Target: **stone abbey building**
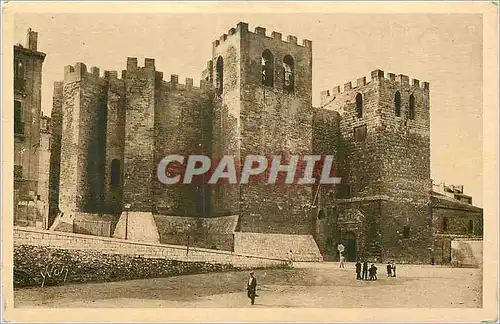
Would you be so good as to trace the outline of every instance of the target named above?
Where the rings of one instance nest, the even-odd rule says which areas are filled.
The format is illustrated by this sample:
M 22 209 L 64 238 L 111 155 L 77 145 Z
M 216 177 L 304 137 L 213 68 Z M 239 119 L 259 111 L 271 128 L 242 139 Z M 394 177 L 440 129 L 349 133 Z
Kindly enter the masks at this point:
M 430 177 L 430 96 L 429 83 L 377 70 L 369 76 L 323 92 L 321 107 L 312 107 L 312 41 L 304 40 L 299 45 L 296 37 L 273 32 L 268 37 L 264 28 L 258 27 L 251 33 L 246 23 L 239 23 L 213 43 L 212 56 L 203 72 L 199 88 L 189 78 L 180 84 L 177 74 L 167 78 L 155 68 L 155 59 L 147 59 L 141 64 L 134 58 L 128 58 L 126 68 L 119 77 L 116 71 L 105 71 L 103 76 L 95 66 L 89 69 L 82 63 L 65 67 L 64 81 L 55 83 L 53 100 L 50 193 L 52 229 L 158 243 L 190 245 L 272 257 L 285 257 L 290 249 L 297 260 L 314 261 L 337 258 L 337 244 L 344 243 L 348 261 L 361 257 L 377 261 L 391 260 L 422 263 L 442 262 L 435 248 L 441 220 L 433 216 L 432 183 Z M 170 154 L 205 155 L 218 159 L 225 155 L 233 155 L 242 165 L 246 155 L 334 155 L 336 159 L 336 174 L 343 179 L 341 185 L 268 185 L 257 182 L 244 185 L 221 184 L 212 186 L 204 183 L 165 185 L 157 180 L 157 166 L 161 159 Z M 467 227 L 458 226 L 454 235 L 482 235 L 482 210 L 478 209 L 458 215 Z M 472 222 L 473 232 L 469 231 L 469 218 Z

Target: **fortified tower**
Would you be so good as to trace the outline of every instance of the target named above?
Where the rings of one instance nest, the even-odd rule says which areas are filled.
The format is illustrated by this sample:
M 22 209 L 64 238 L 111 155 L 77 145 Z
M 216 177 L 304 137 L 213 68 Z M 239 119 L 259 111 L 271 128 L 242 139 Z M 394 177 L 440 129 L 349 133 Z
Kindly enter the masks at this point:
M 428 206 L 431 187 L 430 174 L 430 147 L 429 84 L 415 79 L 410 84 L 408 76 L 389 73 L 386 79 L 382 70 L 376 70 L 371 73 L 371 80 L 367 82 L 365 77 L 357 79 L 355 86 L 350 82 L 346 83 L 342 89 L 338 86 L 321 94 L 323 106 L 327 109 L 337 111 L 340 115 L 338 153 L 338 171 L 343 183 L 338 196 L 336 214 L 329 216 L 337 218 L 334 242 L 344 242 L 347 246 L 348 259 L 352 260 L 359 254 L 385 260 L 393 258 L 410 262 L 428 262 L 430 255 L 429 211 Z
M 62 114 L 62 126 L 60 156 L 60 175 L 61 173 L 59 188 L 59 209 L 69 217 L 73 217 L 78 213 L 96 213 L 102 211 L 104 200 L 104 166 L 106 127 L 106 109 L 107 81 L 99 76 L 99 69 L 94 67 L 88 72 L 84 63 L 78 63 L 74 66 L 65 67 L 63 91 Z
M 267 155 L 269 166 L 274 155 L 284 156 L 280 164 L 286 165 L 290 163 L 285 156 L 311 154 L 312 127 L 312 42 L 304 39 L 300 46 L 295 36 L 287 36 L 285 41 L 279 32 L 272 32 L 270 37 L 266 36 L 266 28 L 256 27 L 254 32 L 248 31 L 248 24 L 241 22 L 213 43 L 213 58 L 204 74 L 205 81 L 212 82 L 217 96 L 213 125 L 214 137 L 214 153 L 220 157 L 225 154 L 234 155 L 241 167 L 248 155 Z M 285 255 L 290 249 L 303 256 L 309 253 L 309 260 L 320 256 L 312 236 L 314 226 L 310 205 L 313 189 L 308 185 L 286 184 L 282 183 L 268 184 L 266 177 L 239 186 L 226 184 L 216 187 L 213 195 L 214 215 L 233 214 L 240 215 L 235 238 L 235 251 L 268 255 Z

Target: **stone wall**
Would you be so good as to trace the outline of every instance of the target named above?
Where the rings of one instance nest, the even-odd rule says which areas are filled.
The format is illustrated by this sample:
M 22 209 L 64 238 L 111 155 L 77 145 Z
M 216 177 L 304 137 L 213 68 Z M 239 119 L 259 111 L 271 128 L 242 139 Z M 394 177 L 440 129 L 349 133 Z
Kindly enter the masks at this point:
M 234 249 L 235 253 L 258 255 L 270 258 L 279 258 L 286 259 L 289 255 L 289 251 L 292 251 L 292 257 L 294 261 L 313 262 L 318 262 L 323 260 L 321 253 L 312 235 L 273 234 L 267 233 L 259 233 L 237 232 L 235 234 Z
M 225 216 L 209 218 L 176 216 L 154 215 L 154 217 L 160 238 L 160 243 L 164 244 L 187 245 L 198 247 L 223 250 L 230 251 L 234 251 L 234 235 L 238 220 L 238 216 Z
M 188 155 L 199 155 L 212 156 L 212 95 L 209 91 L 205 91 L 193 86 L 193 79 L 187 78 L 185 84 L 178 84 L 178 75 L 172 75 L 169 83 L 157 78 L 155 97 L 155 160 L 157 165 L 166 156 L 174 154 L 185 156 L 184 167 L 186 166 Z M 209 179 L 208 175 L 195 177 L 191 184 L 182 184 L 184 168 L 175 169 L 169 164 L 170 177 L 181 175 L 180 183 L 167 185 L 159 182 L 157 178 L 154 178 L 155 212 L 168 215 L 211 217 L 211 195 L 211 188 L 205 184 Z
M 240 22 L 237 27 L 229 30 L 228 34 L 224 34 L 217 40 L 213 41 L 211 62 L 208 66 L 213 72 L 205 74 L 211 75 L 211 87 L 215 92 L 212 125 L 213 133 L 212 144 L 214 157 L 217 161 L 225 155 L 233 156 L 237 165 L 242 165 L 240 148 L 241 116 L 241 98 L 242 48 L 243 36 L 248 25 Z M 211 209 L 214 216 L 223 216 L 240 214 L 240 187 L 226 182 L 222 182 L 212 186 L 211 203 Z M 222 78 L 217 70 L 217 61 L 223 62 Z M 218 79 L 222 79 L 222 91 L 218 91 Z
M 105 185 L 105 193 L 106 191 L 104 210 L 108 212 L 121 213 L 123 204 L 123 184 L 124 180 L 123 173 L 124 168 L 125 124 L 125 79 L 119 79 L 116 71 L 105 71 L 105 77 L 108 82 L 107 102 L 106 137 L 105 168 L 105 176 L 103 180 Z M 119 171 L 113 170 L 118 175 L 118 179 L 114 179 L 115 175 L 113 175 L 113 179 L 114 183 L 111 183 L 112 177 L 112 166 Z
M 78 63 L 74 66 L 66 66 L 65 71 L 62 110 L 62 127 L 59 196 L 59 209 L 63 212 L 99 212 L 103 205 L 104 195 L 104 166 L 106 135 L 106 105 L 107 85 L 104 79 L 99 77 L 99 70 L 95 68 L 89 73 L 84 63 Z
M 126 114 L 124 158 L 124 175 L 123 198 L 124 203 L 130 203 L 132 211 L 145 212 L 151 212 L 153 208 L 152 184 L 156 177 L 155 173 L 156 167 L 154 157 L 154 122 L 155 100 L 155 89 L 156 77 L 154 59 L 146 59 L 143 67 L 138 67 L 137 58 L 127 58 L 127 68 L 125 80 L 126 88 L 126 105 L 125 110 Z
M 48 227 L 51 226 L 59 210 L 59 194 L 60 174 L 61 152 L 62 121 L 63 119 L 62 113 L 63 99 L 63 82 L 54 82 L 53 104 L 51 112 L 51 127 L 52 133 L 50 158 L 49 187 L 49 202 L 50 200 L 49 214 Z
M 146 258 L 141 256 L 110 254 L 89 250 L 68 250 L 44 246 L 17 245 L 14 249 L 14 287 L 41 286 L 41 287 L 68 283 L 97 282 L 140 279 L 212 272 L 233 271 L 239 269 L 229 264 L 220 264 L 200 261 L 190 262 L 171 260 L 160 258 Z
M 208 262 L 224 264 L 230 264 L 236 267 L 247 268 L 274 266 L 281 266 L 286 258 L 269 258 L 245 254 L 239 254 L 230 252 L 200 248 L 190 247 L 188 252 L 185 246 L 181 246 L 129 241 L 120 239 L 86 235 L 16 227 L 14 229 L 14 247 L 24 245 L 31 246 L 48 247 L 67 250 L 98 251 L 103 254 L 114 254 L 134 256 L 138 256 L 149 259 L 163 259 L 194 262 Z

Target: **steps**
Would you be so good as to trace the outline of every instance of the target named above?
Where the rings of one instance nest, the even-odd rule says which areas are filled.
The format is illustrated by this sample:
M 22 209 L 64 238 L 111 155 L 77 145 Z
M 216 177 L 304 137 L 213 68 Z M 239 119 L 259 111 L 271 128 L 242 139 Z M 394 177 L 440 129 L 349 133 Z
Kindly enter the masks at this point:
M 454 266 L 463 267 L 482 267 L 482 241 L 478 241 L 454 240 L 451 244 L 451 252 L 452 258 L 451 262 Z

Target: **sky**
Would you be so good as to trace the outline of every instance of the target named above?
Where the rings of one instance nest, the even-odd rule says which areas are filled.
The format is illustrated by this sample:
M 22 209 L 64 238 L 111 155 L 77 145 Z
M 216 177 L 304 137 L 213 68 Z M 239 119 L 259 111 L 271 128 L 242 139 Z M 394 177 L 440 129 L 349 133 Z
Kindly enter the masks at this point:
M 376 69 L 401 74 L 430 83 L 431 111 L 431 176 L 435 183 L 464 184 L 464 193 L 472 196 L 474 205 L 483 206 L 482 179 L 482 115 L 483 107 L 482 96 L 483 60 L 482 16 L 478 14 L 318 14 L 265 14 L 249 13 L 227 14 L 111 14 L 17 13 L 15 17 L 14 41 L 24 44 L 28 27 L 38 32 L 38 50 L 48 53 L 43 66 L 42 89 L 42 111 L 49 116 L 52 105 L 53 82 L 63 80 L 64 66 L 82 62 L 89 67 L 96 66 L 103 70 L 125 70 L 127 57 L 137 57 L 141 66 L 145 57 L 156 59 L 156 69 L 163 72 L 166 80 L 170 74 L 178 74 L 180 83 L 187 77 L 193 77 L 196 85 L 207 62 L 211 57 L 212 43 L 240 21 L 248 22 L 251 31 L 258 26 L 266 27 L 268 36 L 273 31 L 282 32 L 284 40 L 288 34 L 298 36 L 300 45 L 303 38 L 313 42 L 313 105 L 319 106 L 319 92 L 364 76 L 369 80 L 371 71 Z

